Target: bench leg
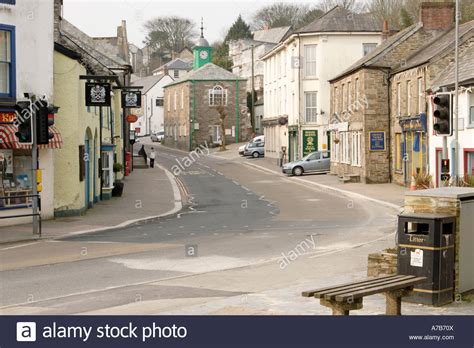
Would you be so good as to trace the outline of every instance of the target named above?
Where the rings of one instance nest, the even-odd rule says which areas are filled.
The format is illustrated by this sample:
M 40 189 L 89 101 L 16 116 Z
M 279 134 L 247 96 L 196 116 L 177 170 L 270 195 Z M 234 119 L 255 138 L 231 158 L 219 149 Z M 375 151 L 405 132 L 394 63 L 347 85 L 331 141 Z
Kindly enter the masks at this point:
M 321 298 L 320 300 L 320 304 L 324 306 L 328 307 L 332 310 L 332 314 L 336 316 L 348 316 L 350 312 L 350 310 L 355 310 L 360 309 L 363 307 L 362 298 L 349 302 L 341 302 L 326 300 Z
M 385 293 L 386 299 L 386 315 L 398 316 L 402 314 L 401 313 L 402 297 L 407 296 L 411 293 L 413 288 L 406 288 L 408 289 L 404 289 L 393 291 L 387 292 Z

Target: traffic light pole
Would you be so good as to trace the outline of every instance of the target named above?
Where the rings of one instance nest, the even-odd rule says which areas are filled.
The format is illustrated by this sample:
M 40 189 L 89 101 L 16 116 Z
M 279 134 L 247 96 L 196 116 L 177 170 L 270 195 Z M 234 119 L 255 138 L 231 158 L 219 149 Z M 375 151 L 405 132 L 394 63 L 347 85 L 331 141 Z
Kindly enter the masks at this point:
M 30 115 L 32 126 L 32 173 L 32 203 L 33 225 L 33 234 L 38 236 L 39 232 L 39 221 L 37 216 L 39 209 L 39 200 L 37 186 L 38 157 L 37 142 L 37 126 L 36 113 L 33 112 L 33 95 L 30 99 Z
M 455 151 L 453 161 L 453 181 L 455 186 L 458 186 L 458 175 L 459 161 L 458 161 L 460 157 L 459 152 L 459 135 L 458 131 L 459 125 L 459 27 L 460 13 L 459 0 L 456 0 L 456 5 L 455 9 L 456 13 L 455 18 L 455 93 L 454 112 L 454 116 L 455 136 Z

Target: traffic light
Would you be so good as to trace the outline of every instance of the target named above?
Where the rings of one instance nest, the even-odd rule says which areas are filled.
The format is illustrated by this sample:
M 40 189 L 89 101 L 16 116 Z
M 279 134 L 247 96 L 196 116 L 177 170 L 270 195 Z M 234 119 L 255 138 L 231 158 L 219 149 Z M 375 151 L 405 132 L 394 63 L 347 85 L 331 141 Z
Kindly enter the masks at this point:
M 54 137 L 53 133 L 49 132 L 49 127 L 54 125 L 54 114 L 58 108 L 52 105 L 48 105 L 45 101 L 41 101 L 39 109 L 37 113 L 37 143 L 40 145 L 44 145 L 48 144 L 50 139 Z
M 435 105 L 435 109 L 433 114 L 434 118 L 434 122 L 433 127 L 437 135 L 452 135 L 452 124 L 451 101 L 451 94 L 438 94 L 433 100 Z
M 18 129 L 15 135 L 18 139 L 19 143 L 28 144 L 32 144 L 32 123 L 30 105 L 30 101 L 19 101 L 14 107 L 17 114 L 17 127 Z

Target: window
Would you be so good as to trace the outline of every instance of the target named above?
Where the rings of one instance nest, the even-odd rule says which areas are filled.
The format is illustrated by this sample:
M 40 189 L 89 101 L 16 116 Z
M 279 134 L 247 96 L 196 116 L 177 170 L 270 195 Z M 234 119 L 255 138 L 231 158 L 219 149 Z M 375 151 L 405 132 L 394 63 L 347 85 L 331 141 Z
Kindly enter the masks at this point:
M 158 107 L 162 107 L 164 104 L 164 99 L 165 98 L 160 97 L 156 98 L 156 106 Z
M 317 92 L 305 92 L 305 121 L 308 123 L 316 123 L 317 121 Z
M 340 132 L 340 137 L 341 153 L 342 157 L 341 159 L 341 163 L 351 164 L 350 163 L 350 158 L 349 153 L 350 155 L 349 143 L 349 139 L 348 132 Z
M 353 166 L 361 166 L 361 132 L 352 132 L 352 153 L 351 162 Z
M 16 86 L 15 54 L 15 28 L 11 26 L 0 25 L 0 97 L 16 97 Z
M 316 60 L 316 53 L 317 45 L 306 45 L 304 46 L 305 58 L 305 76 L 309 77 L 313 77 L 317 75 L 316 67 L 317 69 Z
M 184 109 L 184 89 L 182 89 L 181 92 L 181 109 Z
M 466 166 L 464 170 L 465 171 L 465 175 L 474 176 L 474 151 L 469 150 L 465 150 L 465 166 Z
M 400 133 L 396 133 L 395 136 L 395 170 L 398 171 L 402 171 L 403 169 L 403 152 L 402 134 Z
M 331 151 L 333 161 L 335 162 L 339 162 L 340 160 L 340 133 L 333 133 L 333 136 L 331 136 L 332 142 L 332 146 L 330 147 L 334 150 Z M 339 142 L 336 142 L 335 139 L 338 138 Z
M 291 54 L 291 81 L 293 82 L 295 79 L 295 72 L 297 67 L 294 65 L 296 65 L 296 61 L 297 57 L 295 55 L 295 49 L 292 49 Z
M 470 96 L 469 117 L 469 124 L 470 126 L 474 126 L 474 94 L 471 94 Z
M 363 43 L 363 55 L 365 56 L 371 52 L 377 47 L 377 43 Z
M 175 91 L 174 94 L 174 110 L 178 109 L 177 108 L 177 91 Z
M 422 78 L 418 78 L 418 84 L 417 103 L 417 114 L 419 114 L 424 111 L 424 97 L 423 86 L 423 82 Z
M 346 111 L 346 102 L 345 95 L 346 97 L 345 92 L 346 88 L 345 84 L 342 84 L 341 90 L 342 98 L 342 112 Z
M 220 86 L 215 86 L 214 88 L 209 90 L 209 106 L 212 106 L 227 105 L 227 90 Z
M 407 113 L 407 116 L 410 116 L 411 114 L 411 106 L 412 100 L 411 81 L 407 81 L 407 96 L 406 101 L 407 105 L 406 109 Z
M 176 70 L 176 68 L 173 72 L 174 79 L 175 78 L 179 78 L 179 70 Z
M 8 4 L 13 5 L 15 5 L 16 1 L 17 0 L 0 0 L 0 3 Z
M 352 103 L 352 95 L 351 86 L 351 82 L 348 82 L 347 87 L 347 100 L 348 110 L 351 111 L 352 111 L 353 108 Z
M 167 104 L 167 110 L 170 111 L 171 105 L 171 92 L 168 93 L 168 98 L 167 102 L 168 106 Z
M 357 110 L 359 109 L 360 97 L 360 82 L 358 78 L 355 81 L 355 101 L 356 101 L 355 105 L 355 109 Z
M 334 100 L 334 112 L 337 113 L 339 112 L 339 96 L 338 91 L 339 93 L 338 87 L 335 87 L 334 92 L 335 97 Z
M 397 83 L 397 93 L 396 97 L 397 109 L 397 116 L 401 116 L 401 84 L 399 83 Z
M 0 196 L 8 197 L 10 198 L 0 199 L 0 210 L 11 208 L 20 208 L 25 207 L 26 204 L 31 204 L 31 198 L 23 197 L 32 194 L 32 183 L 31 156 L 29 150 L 11 149 L 0 149 L 0 177 L 2 180 L 0 184 Z

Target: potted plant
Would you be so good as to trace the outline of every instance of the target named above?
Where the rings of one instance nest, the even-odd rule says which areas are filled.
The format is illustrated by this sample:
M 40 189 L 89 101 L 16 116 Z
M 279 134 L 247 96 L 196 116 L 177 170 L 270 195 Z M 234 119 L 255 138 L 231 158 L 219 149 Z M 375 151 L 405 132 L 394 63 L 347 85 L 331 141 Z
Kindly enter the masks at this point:
M 117 180 L 117 173 L 122 172 L 124 166 L 120 163 L 114 163 L 113 167 L 113 171 L 115 176 L 114 186 L 112 192 L 112 196 L 115 197 L 121 197 L 123 193 L 124 184 L 121 180 Z

